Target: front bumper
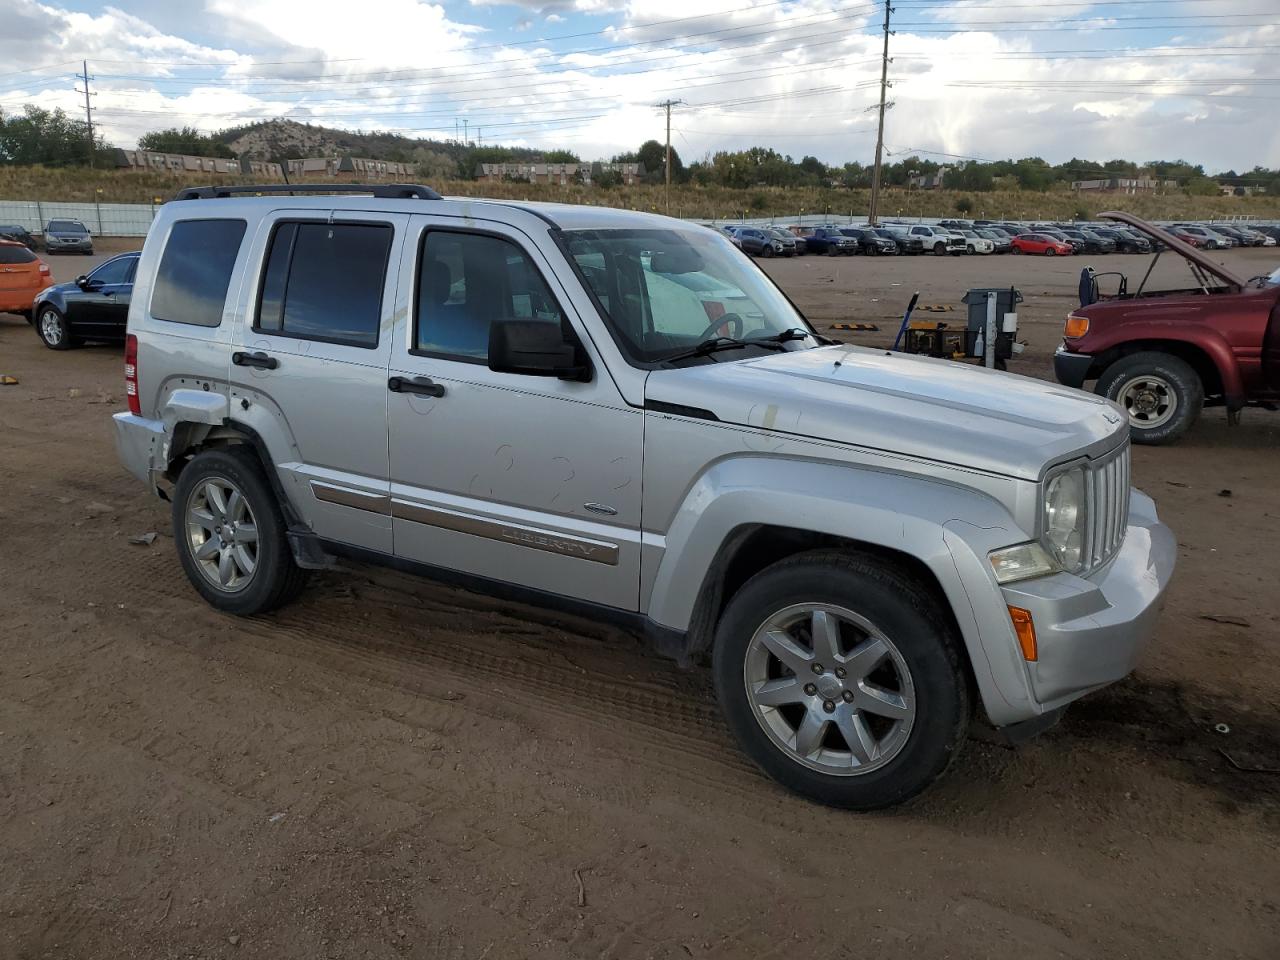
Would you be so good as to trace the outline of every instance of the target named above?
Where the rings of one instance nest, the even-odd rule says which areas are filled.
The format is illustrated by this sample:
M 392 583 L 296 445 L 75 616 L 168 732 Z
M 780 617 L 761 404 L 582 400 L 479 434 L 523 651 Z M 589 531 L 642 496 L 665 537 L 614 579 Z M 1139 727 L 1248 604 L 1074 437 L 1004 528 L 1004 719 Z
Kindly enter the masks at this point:
M 1054 366 L 1055 376 L 1059 383 L 1074 388 L 1081 388 L 1088 377 L 1094 358 L 1090 355 L 1074 353 L 1066 350 L 1065 346 L 1060 344 L 1054 355 Z
M 46 251 L 51 253 L 58 251 L 83 252 L 92 250 L 92 240 L 60 240 L 56 239 L 51 239 L 46 242 Z
M 151 420 L 126 412 L 113 414 L 117 454 L 122 464 L 135 477 L 144 483 L 153 494 L 159 495 L 157 480 L 166 470 L 169 438 L 165 431 L 163 422 Z
M 1159 521 L 1153 500 L 1136 490 L 1131 491 L 1130 523 L 1119 553 L 1104 568 L 1087 579 L 1061 573 L 1002 587 L 1005 602 L 1032 612 L 1038 643 L 1038 660 L 1026 663 L 1033 696 L 1042 713 L 1052 711 L 1088 692 L 1123 678 L 1133 669 L 1141 651 L 1152 635 L 1175 564 L 1177 545 L 1171 530 Z

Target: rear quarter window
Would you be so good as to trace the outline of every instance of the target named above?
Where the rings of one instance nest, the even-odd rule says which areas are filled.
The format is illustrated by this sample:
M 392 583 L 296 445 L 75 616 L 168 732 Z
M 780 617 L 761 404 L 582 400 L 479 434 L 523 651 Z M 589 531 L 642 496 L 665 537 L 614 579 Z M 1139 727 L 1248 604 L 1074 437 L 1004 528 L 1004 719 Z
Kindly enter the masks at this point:
M 24 264 L 33 262 L 38 258 L 23 246 L 0 246 L 0 264 Z
M 173 225 L 157 271 L 151 303 L 151 316 L 158 320 L 209 327 L 220 325 L 233 269 L 246 228 L 246 221 L 238 219 L 180 220 Z

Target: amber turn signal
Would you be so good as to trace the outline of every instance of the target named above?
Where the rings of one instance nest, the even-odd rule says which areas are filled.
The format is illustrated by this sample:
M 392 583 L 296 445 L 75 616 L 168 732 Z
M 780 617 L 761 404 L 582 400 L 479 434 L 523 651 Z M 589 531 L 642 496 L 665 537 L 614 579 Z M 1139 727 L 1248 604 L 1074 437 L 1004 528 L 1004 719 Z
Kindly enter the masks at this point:
M 1082 337 L 1089 331 L 1089 320 L 1087 317 L 1075 315 L 1069 315 L 1066 320 L 1064 334 L 1066 338 L 1074 339 Z
M 1036 633 L 1033 618 L 1030 611 L 1009 604 L 1008 609 L 1025 661 L 1035 662 L 1038 658 Z

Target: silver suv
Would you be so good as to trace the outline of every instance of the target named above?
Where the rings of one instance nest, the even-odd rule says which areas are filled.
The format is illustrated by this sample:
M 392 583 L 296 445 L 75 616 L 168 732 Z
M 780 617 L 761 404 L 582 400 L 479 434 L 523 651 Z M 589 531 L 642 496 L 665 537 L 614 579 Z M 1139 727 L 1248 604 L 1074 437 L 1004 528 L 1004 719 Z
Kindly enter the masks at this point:
M 114 416 L 119 455 L 138 480 L 171 502 L 177 553 L 193 588 L 219 610 L 258 615 L 299 595 L 306 571 L 345 558 L 381 562 L 634 626 L 682 661 L 709 660 L 726 721 L 746 752 L 776 780 L 816 800 L 860 810 L 895 804 L 920 791 L 950 765 L 979 706 L 992 724 L 1020 736 L 1050 725 L 1073 699 L 1128 674 L 1154 623 L 1174 563 L 1175 543 L 1149 498 L 1131 489 L 1126 418 L 1103 398 L 1035 380 L 824 341 L 770 279 L 722 235 L 672 218 L 593 207 L 440 198 L 425 188 L 370 187 L 367 196 L 240 196 L 235 187 L 192 190 L 162 208 L 143 246 L 130 310 L 125 373 L 130 410 Z

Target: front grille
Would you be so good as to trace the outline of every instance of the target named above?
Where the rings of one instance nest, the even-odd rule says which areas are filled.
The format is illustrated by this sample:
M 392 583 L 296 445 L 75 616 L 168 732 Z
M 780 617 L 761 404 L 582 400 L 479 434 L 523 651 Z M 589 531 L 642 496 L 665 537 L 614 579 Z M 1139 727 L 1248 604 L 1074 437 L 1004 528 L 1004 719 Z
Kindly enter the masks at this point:
M 1124 537 L 1128 519 L 1131 472 L 1130 446 L 1127 439 L 1122 446 L 1102 459 L 1089 465 L 1086 471 L 1087 521 L 1086 542 L 1088 549 L 1087 569 L 1093 570 L 1109 561 L 1119 549 Z

